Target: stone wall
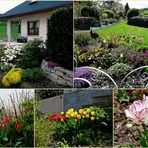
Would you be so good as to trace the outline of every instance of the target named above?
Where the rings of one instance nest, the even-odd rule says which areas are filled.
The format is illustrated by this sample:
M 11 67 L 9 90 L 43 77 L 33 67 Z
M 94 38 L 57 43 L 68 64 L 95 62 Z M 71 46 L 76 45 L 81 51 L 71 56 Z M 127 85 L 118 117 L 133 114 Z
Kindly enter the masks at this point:
M 42 62 L 41 68 L 45 73 L 47 78 L 54 82 L 55 82 L 62 85 L 73 87 L 73 72 L 64 68 L 59 66 L 51 67 L 48 66 L 48 61 L 47 63 L 44 59 Z

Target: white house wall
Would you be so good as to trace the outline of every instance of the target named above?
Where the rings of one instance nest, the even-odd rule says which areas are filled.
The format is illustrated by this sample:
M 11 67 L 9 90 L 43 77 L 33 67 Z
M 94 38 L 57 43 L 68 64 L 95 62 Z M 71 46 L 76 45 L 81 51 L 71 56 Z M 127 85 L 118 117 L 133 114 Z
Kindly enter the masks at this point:
M 51 12 L 47 12 L 49 13 L 44 13 L 40 14 L 32 15 L 21 17 L 19 17 L 11 19 L 11 21 L 20 21 L 21 23 L 21 36 L 23 37 L 27 37 L 28 40 L 31 40 L 35 38 L 40 38 L 44 40 L 45 42 L 47 38 L 48 24 L 48 19 L 50 18 Z M 28 21 L 39 21 L 39 35 L 28 35 Z

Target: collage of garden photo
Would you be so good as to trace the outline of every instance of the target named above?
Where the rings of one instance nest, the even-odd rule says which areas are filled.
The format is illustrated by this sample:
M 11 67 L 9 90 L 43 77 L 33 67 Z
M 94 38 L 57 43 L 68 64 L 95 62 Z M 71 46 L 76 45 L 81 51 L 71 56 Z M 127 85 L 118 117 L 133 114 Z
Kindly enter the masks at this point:
M 0 148 L 9 147 L 61 147 L 65 148 L 72 147 L 127 148 L 148 148 L 148 0 L 0 0 Z

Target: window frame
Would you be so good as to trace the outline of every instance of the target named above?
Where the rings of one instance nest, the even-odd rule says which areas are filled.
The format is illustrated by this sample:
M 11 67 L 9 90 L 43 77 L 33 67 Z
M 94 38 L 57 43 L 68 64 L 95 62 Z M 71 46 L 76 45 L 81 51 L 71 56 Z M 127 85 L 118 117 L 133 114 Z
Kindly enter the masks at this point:
M 27 24 L 27 29 L 28 35 L 39 35 L 39 20 L 34 20 L 32 21 L 28 21 Z M 30 23 L 33 23 L 33 33 L 30 33 L 31 28 L 30 27 Z M 38 29 L 37 27 L 38 31 L 36 33 L 35 29 L 35 25 L 36 27 L 38 22 Z M 36 26 L 35 24 L 36 22 Z

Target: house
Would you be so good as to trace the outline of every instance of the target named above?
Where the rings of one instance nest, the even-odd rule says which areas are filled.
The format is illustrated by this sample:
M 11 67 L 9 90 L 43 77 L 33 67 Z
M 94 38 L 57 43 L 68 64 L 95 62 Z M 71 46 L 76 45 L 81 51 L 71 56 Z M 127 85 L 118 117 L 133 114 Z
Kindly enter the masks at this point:
M 41 1 L 33 0 L 31 1 L 26 1 L 24 2 L 12 9 L 2 15 L 1 15 L 0 19 L 2 19 L 7 21 L 7 37 L 9 42 L 13 41 L 12 40 L 12 24 L 17 22 L 19 25 L 18 33 L 19 32 L 21 37 L 24 37 L 28 39 L 26 40 L 31 40 L 34 38 L 40 38 L 44 40 L 44 42 L 47 38 L 47 33 L 49 28 L 48 27 L 49 20 L 52 13 L 55 9 L 63 7 L 68 7 L 73 5 L 72 1 Z

